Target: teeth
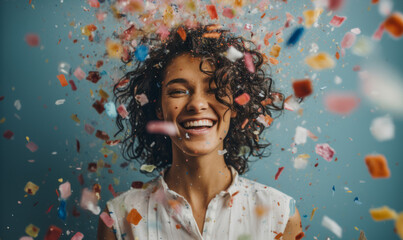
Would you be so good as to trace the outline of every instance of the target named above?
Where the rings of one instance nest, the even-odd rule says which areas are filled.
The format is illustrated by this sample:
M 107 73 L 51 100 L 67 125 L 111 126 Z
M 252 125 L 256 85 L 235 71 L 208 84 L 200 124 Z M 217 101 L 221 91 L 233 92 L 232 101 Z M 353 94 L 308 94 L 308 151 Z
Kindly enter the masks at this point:
M 188 121 L 183 124 L 185 128 L 192 127 L 201 127 L 205 126 L 209 127 L 213 126 L 213 122 L 212 121 L 207 119 L 203 119 L 203 120 L 192 121 Z

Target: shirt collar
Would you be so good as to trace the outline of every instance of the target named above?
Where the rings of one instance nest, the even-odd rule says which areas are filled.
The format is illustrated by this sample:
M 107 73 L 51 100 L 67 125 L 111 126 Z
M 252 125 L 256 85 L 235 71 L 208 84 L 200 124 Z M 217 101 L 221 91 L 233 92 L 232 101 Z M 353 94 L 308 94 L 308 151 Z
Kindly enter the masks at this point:
M 232 177 L 232 181 L 230 185 L 226 190 L 222 190 L 219 194 L 220 196 L 224 196 L 228 194 L 229 196 L 233 196 L 238 191 L 239 187 L 239 175 L 235 168 L 231 166 L 229 166 L 229 168 L 231 171 Z M 164 175 L 168 168 L 166 168 L 160 172 L 160 175 L 158 179 L 159 186 L 163 188 L 164 192 L 173 194 L 180 195 L 169 189 L 164 179 Z

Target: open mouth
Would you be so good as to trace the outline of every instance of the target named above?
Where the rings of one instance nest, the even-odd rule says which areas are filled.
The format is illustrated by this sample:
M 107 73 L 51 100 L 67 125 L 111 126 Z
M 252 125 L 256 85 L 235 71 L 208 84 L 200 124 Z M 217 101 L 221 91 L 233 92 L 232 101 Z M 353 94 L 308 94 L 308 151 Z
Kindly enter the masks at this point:
M 191 130 L 199 130 L 211 128 L 217 123 L 217 121 L 209 119 L 203 119 L 201 120 L 188 120 L 180 123 L 180 124 L 184 129 Z

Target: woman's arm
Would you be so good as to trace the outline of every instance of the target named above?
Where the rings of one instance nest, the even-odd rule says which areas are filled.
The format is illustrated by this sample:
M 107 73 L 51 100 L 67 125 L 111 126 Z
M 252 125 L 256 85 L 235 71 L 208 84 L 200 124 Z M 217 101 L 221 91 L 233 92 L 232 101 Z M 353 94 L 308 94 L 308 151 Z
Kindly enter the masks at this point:
M 291 217 L 289 219 L 284 232 L 283 237 L 284 240 L 293 240 L 300 239 L 295 237 L 300 234 L 302 231 L 302 227 L 300 215 L 298 210 L 296 207 L 296 211 L 295 214 Z M 304 237 L 303 232 L 301 238 L 302 238 L 303 235 Z
M 97 234 L 97 240 L 116 240 L 115 234 L 113 233 L 112 229 L 111 229 L 106 226 L 101 218 L 99 218 Z M 109 211 L 107 207 L 105 207 L 107 208 L 103 211 L 109 214 Z

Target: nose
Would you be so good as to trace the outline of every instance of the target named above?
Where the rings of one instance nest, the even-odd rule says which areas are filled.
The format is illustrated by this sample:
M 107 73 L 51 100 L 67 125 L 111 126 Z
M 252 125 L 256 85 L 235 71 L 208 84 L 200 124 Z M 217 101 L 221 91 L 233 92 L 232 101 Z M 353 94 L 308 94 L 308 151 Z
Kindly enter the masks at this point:
M 198 113 L 203 111 L 207 109 L 208 107 L 208 96 L 205 96 L 207 95 L 200 92 L 196 92 L 190 95 L 189 101 L 186 107 L 186 110 L 189 112 Z

